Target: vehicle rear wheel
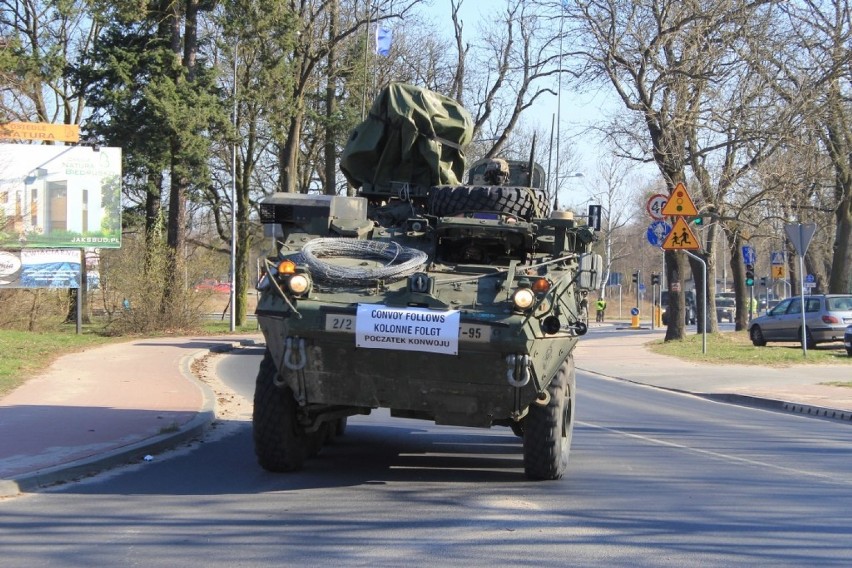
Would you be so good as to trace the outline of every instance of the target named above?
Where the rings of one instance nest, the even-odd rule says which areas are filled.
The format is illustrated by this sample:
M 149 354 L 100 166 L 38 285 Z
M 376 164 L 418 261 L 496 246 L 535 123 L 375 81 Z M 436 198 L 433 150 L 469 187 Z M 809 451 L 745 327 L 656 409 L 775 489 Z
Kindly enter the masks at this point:
M 761 347 L 766 346 L 766 341 L 759 326 L 756 325 L 751 328 L 749 332 L 751 340 L 754 346 Z
M 813 335 L 811 329 L 806 327 L 805 330 L 805 345 L 807 349 L 812 349 L 816 348 L 816 342 Z M 800 339 L 802 335 L 801 328 L 798 331 L 798 336 Z
M 525 473 L 528 478 L 536 480 L 551 480 L 560 479 L 564 474 L 567 467 L 574 422 L 575 393 L 576 383 L 574 361 L 570 355 L 564 361 L 548 388 L 550 399 L 547 405 L 543 406 L 533 403 L 523 421 L 523 444 Z
M 277 372 L 272 356 L 267 349 L 260 366 L 255 387 L 253 414 L 252 418 L 254 447 L 258 462 L 265 470 L 276 472 L 296 471 L 301 468 L 312 446 L 312 439 L 297 420 L 297 412 L 298 406 L 292 390 L 288 386 L 277 387 L 274 382 Z

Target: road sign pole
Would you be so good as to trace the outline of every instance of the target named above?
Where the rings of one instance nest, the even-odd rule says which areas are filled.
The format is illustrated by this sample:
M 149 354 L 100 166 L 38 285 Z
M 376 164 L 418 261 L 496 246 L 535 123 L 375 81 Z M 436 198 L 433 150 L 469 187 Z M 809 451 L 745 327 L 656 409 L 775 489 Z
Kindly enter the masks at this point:
M 802 224 L 795 224 L 791 223 L 784 226 L 788 238 L 794 246 L 799 257 L 800 287 L 801 314 L 802 318 L 801 340 L 803 351 L 803 356 L 807 357 L 806 332 L 806 318 L 805 316 L 806 308 L 804 300 L 805 290 L 805 284 L 804 257 L 817 227 L 814 223 Z
M 655 305 L 657 293 L 657 284 L 652 284 L 651 306 L 650 315 L 651 322 L 650 327 L 651 331 L 654 331 L 655 327 Z
M 805 288 L 804 255 L 800 253 L 799 258 L 800 282 L 801 319 L 802 317 L 801 336 L 801 341 L 803 353 L 803 357 L 807 357 L 806 325 L 806 319 L 805 315 L 806 309 L 804 298 L 805 292 Z

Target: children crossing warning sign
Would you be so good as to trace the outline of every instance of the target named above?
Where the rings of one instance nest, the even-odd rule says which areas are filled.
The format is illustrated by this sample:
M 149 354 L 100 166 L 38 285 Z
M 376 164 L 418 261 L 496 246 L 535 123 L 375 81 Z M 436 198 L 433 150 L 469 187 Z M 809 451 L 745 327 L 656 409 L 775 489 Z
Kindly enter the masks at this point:
M 687 192 L 685 185 L 681 182 L 676 185 L 669 198 L 662 210 L 662 214 L 666 216 L 697 216 L 698 212 L 696 206 Z
M 698 240 L 682 217 L 678 216 L 672 229 L 661 246 L 663 250 L 697 250 L 700 248 Z

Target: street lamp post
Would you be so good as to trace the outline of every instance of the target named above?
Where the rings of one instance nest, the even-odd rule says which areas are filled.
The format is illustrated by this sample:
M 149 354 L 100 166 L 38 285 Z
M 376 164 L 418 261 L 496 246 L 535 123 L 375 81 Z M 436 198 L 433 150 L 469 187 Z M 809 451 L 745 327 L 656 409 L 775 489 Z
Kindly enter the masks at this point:
M 559 201 L 560 179 L 557 173 L 556 179 L 557 177 L 554 192 L 554 203 L 553 210 L 559 210 Z M 583 178 L 584 174 L 581 172 L 575 172 L 564 176 L 570 178 Z

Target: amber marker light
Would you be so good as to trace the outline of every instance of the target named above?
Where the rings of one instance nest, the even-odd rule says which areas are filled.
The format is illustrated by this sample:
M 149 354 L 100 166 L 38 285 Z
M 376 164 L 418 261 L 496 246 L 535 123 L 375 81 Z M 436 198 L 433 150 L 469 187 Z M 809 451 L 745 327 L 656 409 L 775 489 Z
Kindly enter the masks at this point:
M 547 279 L 543 278 L 539 278 L 532 283 L 532 290 L 537 294 L 543 294 L 549 291 L 551 287 L 551 283 Z
M 295 274 L 296 270 L 296 264 L 291 260 L 285 259 L 278 263 L 278 266 L 277 266 L 279 274 L 288 275 Z

